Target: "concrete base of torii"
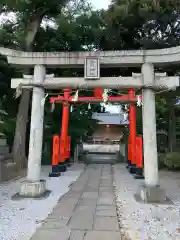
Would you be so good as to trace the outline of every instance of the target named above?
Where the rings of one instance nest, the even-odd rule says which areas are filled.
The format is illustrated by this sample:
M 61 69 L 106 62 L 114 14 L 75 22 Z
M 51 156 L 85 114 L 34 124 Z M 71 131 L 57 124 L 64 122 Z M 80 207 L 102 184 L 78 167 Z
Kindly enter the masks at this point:
M 25 198 L 30 197 L 28 198 L 35 197 L 40 197 L 44 196 L 44 195 L 47 191 L 46 186 L 46 182 L 45 180 L 35 181 L 29 181 L 28 180 L 24 181 L 21 185 L 21 188 L 19 194 L 22 197 L 27 197 Z
M 135 196 L 136 200 L 141 202 L 148 203 L 157 203 L 162 204 L 166 202 L 167 202 L 167 197 L 164 190 L 160 188 L 160 186 L 159 185 L 150 187 L 151 186 L 141 185 L 139 189 L 137 194 L 135 194 Z

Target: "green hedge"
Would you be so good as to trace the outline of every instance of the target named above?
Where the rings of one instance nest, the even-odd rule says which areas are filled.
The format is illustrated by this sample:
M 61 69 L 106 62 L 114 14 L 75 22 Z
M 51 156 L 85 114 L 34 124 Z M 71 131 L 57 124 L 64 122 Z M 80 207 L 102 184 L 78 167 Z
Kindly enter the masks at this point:
M 165 166 L 170 169 L 176 169 L 180 170 L 180 153 L 178 152 L 170 152 L 165 154 L 164 163 Z

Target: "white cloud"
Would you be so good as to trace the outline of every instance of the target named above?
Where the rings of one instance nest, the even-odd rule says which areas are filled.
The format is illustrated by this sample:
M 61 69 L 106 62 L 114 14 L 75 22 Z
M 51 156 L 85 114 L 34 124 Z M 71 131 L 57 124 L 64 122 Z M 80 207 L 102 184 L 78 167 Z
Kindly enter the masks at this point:
M 90 1 L 95 9 L 107 9 L 109 4 L 110 4 L 110 0 L 98 0 L 100 1 L 96 0 L 92 0 Z
M 2 24 L 7 21 L 9 20 L 10 21 L 16 21 L 16 17 L 15 13 L 11 12 L 7 14 L 2 13 L 4 14 L 0 14 L 0 24 Z

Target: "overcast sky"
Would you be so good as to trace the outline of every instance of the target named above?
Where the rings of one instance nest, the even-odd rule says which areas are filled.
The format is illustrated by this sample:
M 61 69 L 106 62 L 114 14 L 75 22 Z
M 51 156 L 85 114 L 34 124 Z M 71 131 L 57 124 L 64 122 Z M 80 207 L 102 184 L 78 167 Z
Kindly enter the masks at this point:
M 103 9 L 101 8 L 107 9 L 109 4 L 110 4 L 110 0 L 91 0 L 92 5 L 97 9 Z
M 110 4 L 110 0 L 89 0 L 92 4 L 95 9 L 103 9 L 101 8 L 107 9 L 109 4 Z M 5 20 L 10 17 L 14 17 L 12 15 L 4 16 L 1 15 L 0 17 L 0 21 Z

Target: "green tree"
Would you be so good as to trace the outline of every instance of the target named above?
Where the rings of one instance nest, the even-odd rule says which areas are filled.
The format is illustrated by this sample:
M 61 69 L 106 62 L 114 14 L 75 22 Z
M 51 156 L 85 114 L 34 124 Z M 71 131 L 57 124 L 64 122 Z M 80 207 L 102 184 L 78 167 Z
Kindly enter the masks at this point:
M 16 16 L 16 22 L 10 24 L 3 29 L 7 34 L 12 31 L 14 35 L 13 40 L 14 38 L 16 43 L 16 48 L 27 51 L 34 51 L 34 45 L 37 34 L 44 19 L 53 19 L 59 15 L 65 9 L 71 10 L 75 9 L 80 5 L 81 1 L 55 0 L 49 1 L 35 0 L 31 0 L 27 1 L 23 0 L 12 1 L 1 1 L 0 6 L 1 11 L 6 13 L 13 12 Z M 28 119 L 30 92 L 29 90 L 23 90 L 20 101 L 19 105 L 19 109 L 17 114 L 15 136 L 14 135 L 13 153 L 14 161 L 20 165 L 24 161 L 25 157 L 26 130 Z M 9 45 L 7 41 L 5 46 L 10 47 L 15 47 L 13 41 L 9 41 Z M 6 31 L 6 30 L 11 24 L 10 30 Z M 10 36 L 7 38 L 10 39 Z

